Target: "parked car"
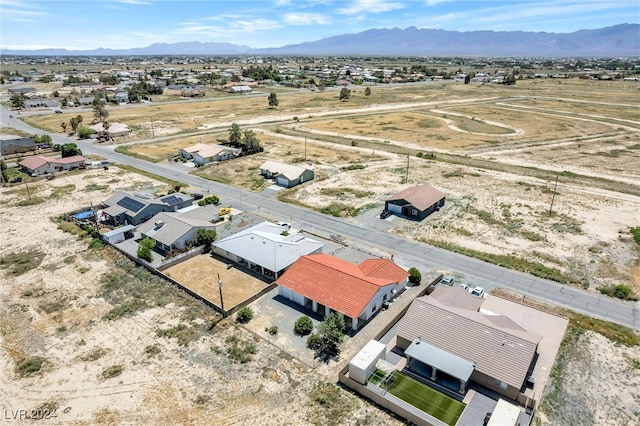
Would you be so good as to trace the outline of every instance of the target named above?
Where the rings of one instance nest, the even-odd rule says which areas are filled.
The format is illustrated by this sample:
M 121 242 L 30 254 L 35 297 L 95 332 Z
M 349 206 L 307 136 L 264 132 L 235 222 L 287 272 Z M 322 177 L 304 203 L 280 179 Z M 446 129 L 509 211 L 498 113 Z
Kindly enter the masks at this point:
M 469 285 L 465 283 L 461 283 L 458 285 L 466 290 L 469 290 Z
M 453 286 L 455 281 L 453 276 L 449 275 L 447 275 L 442 278 L 440 282 L 441 284 L 449 286 Z
M 379 214 L 380 219 L 385 219 L 392 215 L 392 212 L 388 210 L 384 210 Z
M 201 193 L 192 193 L 191 196 L 192 196 L 194 200 L 199 200 L 204 198 L 204 195 Z
M 474 288 L 473 289 L 469 288 L 469 291 L 472 295 L 483 298 L 487 295 L 486 294 L 483 288 L 478 286 Z

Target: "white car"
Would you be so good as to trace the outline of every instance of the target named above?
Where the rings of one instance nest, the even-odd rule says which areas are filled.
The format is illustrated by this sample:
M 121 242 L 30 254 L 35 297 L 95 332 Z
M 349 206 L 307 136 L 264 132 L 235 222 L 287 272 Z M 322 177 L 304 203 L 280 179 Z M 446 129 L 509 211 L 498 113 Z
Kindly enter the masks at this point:
M 440 283 L 447 286 L 453 286 L 454 282 L 455 281 L 453 276 L 449 275 L 446 276 L 445 276 L 441 279 Z
M 473 295 L 478 297 L 485 298 L 486 296 L 485 290 L 481 287 L 478 286 L 478 287 L 468 289 L 469 293 Z

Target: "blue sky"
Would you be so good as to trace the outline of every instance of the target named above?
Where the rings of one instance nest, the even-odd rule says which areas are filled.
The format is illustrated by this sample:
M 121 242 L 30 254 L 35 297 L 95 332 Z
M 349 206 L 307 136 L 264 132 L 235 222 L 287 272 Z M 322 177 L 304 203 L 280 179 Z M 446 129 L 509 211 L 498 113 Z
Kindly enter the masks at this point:
M 220 0 L 180 1 L 158 0 L 86 0 L 62 1 L 0 0 L 0 47 L 7 49 L 36 49 L 43 48 L 92 49 L 100 47 L 118 49 L 147 46 L 154 43 L 173 43 L 182 41 L 227 42 L 256 48 L 277 47 L 375 28 L 411 27 L 463 31 L 485 30 L 504 31 L 523 30 L 567 33 L 582 29 L 594 29 L 624 23 L 640 23 L 640 2 L 636 0 L 569 0 L 481 1 L 431 0 Z

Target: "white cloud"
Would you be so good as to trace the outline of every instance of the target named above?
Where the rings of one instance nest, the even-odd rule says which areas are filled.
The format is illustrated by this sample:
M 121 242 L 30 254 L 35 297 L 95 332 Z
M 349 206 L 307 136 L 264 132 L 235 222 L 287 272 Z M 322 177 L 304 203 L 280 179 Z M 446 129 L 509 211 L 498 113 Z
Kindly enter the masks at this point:
M 3 1 L 0 5 L 0 15 L 4 21 L 5 19 L 20 22 L 33 22 L 35 18 L 48 15 L 49 14 L 28 4 L 24 4 L 20 2 L 8 1 Z
M 276 5 L 279 6 L 284 6 L 290 4 L 290 0 L 276 0 Z
M 350 6 L 342 9 L 338 9 L 338 13 L 343 14 L 350 15 L 362 13 L 381 13 L 401 9 L 405 7 L 404 3 L 394 2 L 388 2 L 385 0 L 357 0 Z
M 288 13 L 284 15 L 284 21 L 291 25 L 309 25 L 314 24 L 325 25 L 329 24 L 329 20 L 326 16 L 321 14 L 307 13 Z

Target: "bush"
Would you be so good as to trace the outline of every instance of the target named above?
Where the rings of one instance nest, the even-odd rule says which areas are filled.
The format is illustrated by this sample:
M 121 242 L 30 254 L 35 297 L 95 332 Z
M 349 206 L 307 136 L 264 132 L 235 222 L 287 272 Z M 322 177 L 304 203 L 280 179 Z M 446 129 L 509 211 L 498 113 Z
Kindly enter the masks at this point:
M 633 227 L 632 229 L 631 227 L 631 232 L 636 243 L 640 245 L 640 227 Z
M 25 376 L 30 375 L 37 372 L 41 370 L 44 359 L 39 357 L 35 357 L 33 358 L 29 358 L 24 360 L 18 364 L 16 368 L 16 372 L 21 376 Z
M 613 286 L 607 286 L 599 287 L 598 289 L 601 293 L 606 295 L 624 300 L 628 300 L 637 301 L 638 299 L 633 293 L 632 289 L 628 286 L 624 284 L 620 284 Z
M 308 348 L 309 348 L 315 351 L 320 349 L 322 344 L 322 338 L 317 334 L 313 333 L 308 336 L 306 343 Z
M 278 333 L 278 329 L 279 330 L 277 326 L 276 326 L 265 327 L 265 331 L 271 335 L 275 335 Z
M 226 352 L 228 357 L 233 361 L 241 363 L 246 363 L 252 360 L 252 356 L 257 352 L 256 346 L 251 342 L 242 340 L 235 335 L 226 338 L 225 342 L 228 346 Z
M 220 202 L 218 197 L 214 195 L 212 195 L 210 196 L 205 198 L 199 201 L 198 204 L 199 206 L 203 206 L 211 204 L 217 205 Z
M 104 244 L 102 240 L 99 238 L 93 238 L 89 244 L 88 248 L 91 250 L 99 250 L 103 248 L 104 248 Z
M 307 316 L 302 316 L 295 322 L 294 327 L 294 332 L 296 335 L 303 336 L 309 335 L 313 330 L 314 327 L 311 318 Z
M 253 310 L 250 307 L 246 306 L 239 309 L 236 316 L 236 321 L 243 324 L 247 323 L 253 318 L 254 314 Z
M 420 284 L 422 278 L 421 274 L 417 268 L 413 267 L 409 269 L 409 282 L 410 282 L 414 284 Z

